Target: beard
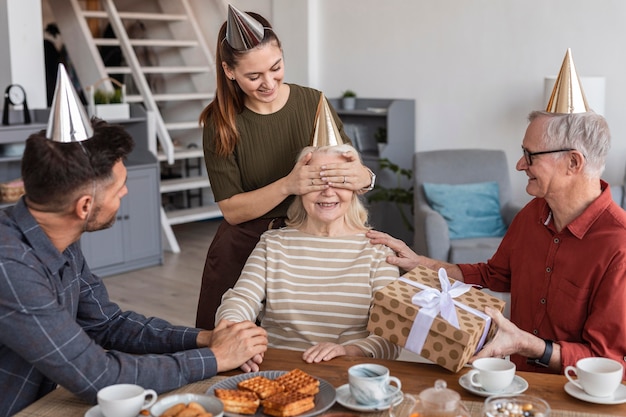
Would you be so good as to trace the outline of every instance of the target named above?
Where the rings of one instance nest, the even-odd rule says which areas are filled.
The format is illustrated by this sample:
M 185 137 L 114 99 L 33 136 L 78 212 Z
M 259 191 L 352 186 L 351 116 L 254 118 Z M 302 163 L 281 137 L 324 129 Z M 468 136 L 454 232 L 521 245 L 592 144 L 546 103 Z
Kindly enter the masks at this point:
M 115 224 L 117 213 L 116 211 L 110 215 L 112 216 L 104 221 L 100 221 L 98 218 L 101 211 L 101 207 L 95 207 L 92 213 L 85 226 L 85 232 L 93 232 L 110 228 Z

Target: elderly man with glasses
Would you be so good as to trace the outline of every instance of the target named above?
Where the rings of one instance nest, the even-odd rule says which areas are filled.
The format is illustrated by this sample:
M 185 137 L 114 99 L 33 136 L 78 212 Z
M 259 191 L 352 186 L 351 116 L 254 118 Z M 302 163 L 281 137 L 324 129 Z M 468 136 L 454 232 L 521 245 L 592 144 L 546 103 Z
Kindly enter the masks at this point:
M 497 291 L 511 291 L 511 321 L 507 320 L 500 312 L 490 309 L 486 311 L 493 319 L 499 330 L 495 337 L 474 358 L 510 356 L 519 370 L 562 373 L 566 366 L 573 365 L 581 358 L 595 356 L 612 358 L 624 364 L 626 357 L 626 213 L 612 198 L 608 184 L 601 179 L 610 145 L 610 132 L 605 119 L 587 108 L 583 95 L 584 109 L 572 112 L 570 108 L 532 112 L 522 144 L 523 154 L 515 168 L 528 176 L 527 193 L 535 197 L 515 217 L 495 254 L 486 263 L 453 265 L 415 254 L 405 243 L 379 232 L 369 232 L 372 243 L 385 243 L 397 253 L 387 261 L 408 271 L 420 264 L 433 269 L 445 268 L 450 277 Z

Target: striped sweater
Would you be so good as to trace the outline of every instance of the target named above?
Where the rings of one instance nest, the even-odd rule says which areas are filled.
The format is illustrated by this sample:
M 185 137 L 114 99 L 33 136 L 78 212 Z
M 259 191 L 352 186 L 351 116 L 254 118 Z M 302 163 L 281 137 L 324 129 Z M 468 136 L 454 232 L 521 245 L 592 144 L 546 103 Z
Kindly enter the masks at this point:
M 216 315 L 216 320 L 226 319 L 236 322 L 261 319 L 261 325 L 268 333 L 270 347 L 304 351 L 311 346 L 324 342 L 358 346 L 370 357 L 395 359 L 399 353 L 399 347 L 375 335 L 370 335 L 366 328 L 374 291 L 383 287 L 399 277 L 399 269 L 387 263 L 385 258 L 393 252 L 384 245 L 372 246 L 365 234 L 337 237 L 324 237 L 307 234 L 290 227 L 265 232 L 251 254 L 235 287 L 225 293 Z

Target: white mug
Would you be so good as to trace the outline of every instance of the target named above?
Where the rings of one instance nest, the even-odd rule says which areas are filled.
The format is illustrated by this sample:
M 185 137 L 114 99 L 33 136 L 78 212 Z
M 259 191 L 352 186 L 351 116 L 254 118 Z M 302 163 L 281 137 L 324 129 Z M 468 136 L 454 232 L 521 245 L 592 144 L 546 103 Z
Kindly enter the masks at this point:
M 106 417 L 136 417 L 140 411 L 148 408 L 156 402 L 157 398 L 157 393 L 151 389 L 145 389 L 139 385 L 129 384 L 114 384 L 101 389 L 97 394 L 97 400 L 102 413 Z
M 473 368 L 468 374 L 469 381 L 473 387 L 482 388 L 485 392 L 494 393 L 500 392 L 505 389 L 512 383 L 515 376 L 516 367 L 514 363 L 506 359 L 496 358 L 481 358 L 476 360 L 472 364 Z
M 373 405 L 388 401 L 397 394 L 401 388 L 401 381 L 397 378 L 390 375 L 389 369 L 382 365 L 365 363 L 353 366 L 349 368 L 348 372 L 350 393 L 357 402 L 364 405 Z M 396 386 L 394 390 L 392 383 Z
M 595 357 L 589 357 L 577 361 L 575 367 L 570 365 L 566 367 L 564 373 L 570 382 L 591 396 L 600 397 L 607 397 L 613 395 L 621 383 L 623 376 L 623 366 L 618 362 L 609 358 Z M 570 373 L 577 375 L 577 379 L 573 378 Z

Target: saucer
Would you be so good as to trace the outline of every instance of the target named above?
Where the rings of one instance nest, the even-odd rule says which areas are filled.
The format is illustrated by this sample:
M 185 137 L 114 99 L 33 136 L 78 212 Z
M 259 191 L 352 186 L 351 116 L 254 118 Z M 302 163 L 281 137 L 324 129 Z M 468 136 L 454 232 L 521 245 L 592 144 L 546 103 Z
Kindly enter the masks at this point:
M 486 391 L 482 388 L 476 387 L 471 384 L 469 378 L 469 374 L 465 374 L 459 378 L 459 383 L 463 388 L 472 393 L 480 396 L 487 397 L 493 395 L 514 395 L 522 393 L 528 389 L 528 384 L 526 380 L 521 377 L 516 375 L 513 380 L 513 381 L 508 387 L 501 391 L 497 392 L 490 392 Z
M 336 401 L 343 406 L 354 411 L 366 412 L 381 411 L 388 410 L 391 406 L 395 406 L 401 403 L 404 397 L 403 391 L 394 386 L 389 387 L 396 392 L 390 397 L 390 398 L 383 402 L 372 405 L 364 405 L 356 402 L 356 401 L 352 396 L 350 392 L 349 384 L 345 384 L 336 389 Z
M 97 405 L 92 407 L 85 413 L 84 417 L 104 417 L 99 405 Z
M 84 414 L 84 417 L 104 417 L 104 415 L 101 410 L 99 405 L 96 405 L 92 407 Z
M 564 388 L 567 393 L 573 397 L 583 401 L 599 404 L 619 404 L 626 403 L 626 385 L 622 384 L 621 383 L 617 390 L 612 396 L 606 397 L 598 397 L 592 396 L 588 394 L 578 387 L 571 382 L 567 382 Z

